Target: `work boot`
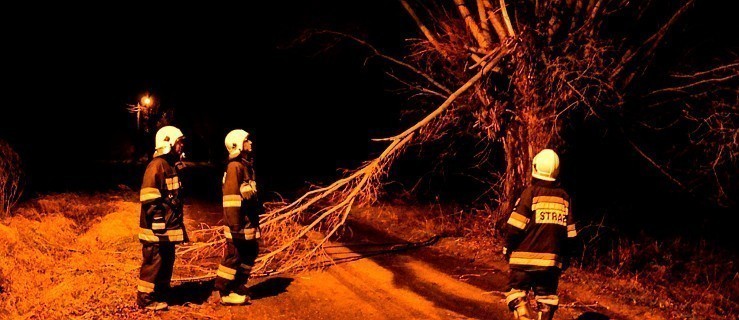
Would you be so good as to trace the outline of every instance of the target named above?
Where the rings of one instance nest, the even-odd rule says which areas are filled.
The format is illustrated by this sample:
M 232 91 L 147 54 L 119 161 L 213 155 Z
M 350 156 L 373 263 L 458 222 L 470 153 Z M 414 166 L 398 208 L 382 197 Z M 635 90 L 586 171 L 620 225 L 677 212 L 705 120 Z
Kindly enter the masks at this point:
M 538 319 L 541 320 L 552 320 L 555 312 L 558 306 L 554 306 L 542 303 L 538 303 L 538 308 L 539 310 L 538 315 Z
M 221 304 L 224 305 L 246 305 L 251 303 L 250 301 L 250 297 L 247 295 L 243 295 L 233 292 L 232 292 L 227 295 L 225 295 L 221 294 Z
M 509 308 L 513 311 L 514 319 L 521 320 L 534 320 L 535 316 L 533 311 L 527 300 L 524 298 L 517 298 L 509 303 Z
M 154 301 L 145 306 L 144 309 L 149 310 L 155 311 L 166 310 L 168 309 L 168 304 L 165 302 L 160 302 Z

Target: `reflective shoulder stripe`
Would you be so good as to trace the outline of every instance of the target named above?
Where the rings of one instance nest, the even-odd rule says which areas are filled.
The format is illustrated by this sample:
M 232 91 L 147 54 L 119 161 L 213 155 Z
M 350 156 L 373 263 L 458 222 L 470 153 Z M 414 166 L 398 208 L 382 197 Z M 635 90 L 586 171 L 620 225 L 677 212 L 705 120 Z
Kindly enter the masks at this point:
M 171 178 L 165 178 L 165 182 L 167 186 L 167 189 L 171 191 L 180 189 L 181 185 L 180 181 L 178 176 L 175 176 Z
M 568 234 L 567 232 L 568 238 L 572 238 L 577 236 L 576 224 L 572 224 L 567 226 Z
M 232 207 L 241 207 L 242 198 L 241 195 L 224 195 L 223 198 L 223 207 L 227 208 Z
M 161 195 L 160 191 L 156 188 L 146 187 L 148 188 L 142 188 L 140 191 L 140 201 L 143 202 L 159 198 L 161 197 Z
M 516 212 L 513 212 L 507 222 L 509 224 L 520 229 L 525 229 L 529 221 L 529 219 L 522 215 Z
M 561 197 L 555 196 L 537 196 L 532 198 L 532 204 L 535 204 L 541 202 L 555 203 L 564 205 L 565 207 L 569 207 L 569 202 Z
M 506 304 L 508 304 L 514 300 L 520 298 L 524 297 L 527 295 L 524 291 L 516 289 L 512 289 L 504 294 L 506 298 L 505 297 Z
M 568 209 L 564 204 L 551 202 L 537 202 L 539 203 L 535 203 L 531 206 L 532 211 L 543 210 L 557 210 L 566 213 Z

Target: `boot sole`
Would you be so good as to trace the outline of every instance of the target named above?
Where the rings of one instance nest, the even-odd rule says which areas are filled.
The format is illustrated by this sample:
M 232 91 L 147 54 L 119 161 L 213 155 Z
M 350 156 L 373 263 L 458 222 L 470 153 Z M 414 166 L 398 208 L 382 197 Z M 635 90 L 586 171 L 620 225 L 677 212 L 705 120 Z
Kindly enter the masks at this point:
M 246 301 L 242 303 L 232 303 L 220 301 L 220 304 L 226 306 L 240 306 L 251 305 L 251 303 L 250 301 Z

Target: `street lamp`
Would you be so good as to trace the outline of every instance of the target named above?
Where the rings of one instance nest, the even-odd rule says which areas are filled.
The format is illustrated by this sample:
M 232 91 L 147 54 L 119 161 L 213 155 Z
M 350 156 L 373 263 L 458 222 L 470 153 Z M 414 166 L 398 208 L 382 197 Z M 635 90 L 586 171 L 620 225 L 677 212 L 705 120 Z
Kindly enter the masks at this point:
M 141 117 L 141 113 L 146 113 L 148 108 L 149 109 L 154 106 L 154 98 L 147 93 L 140 98 L 136 105 L 130 105 L 129 111 L 136 114 L 137 118 L 137 130 L 140 130 Z
M 153 104 L 153 99 L 150 95 L 146 94 L 140 100 L 140 101 L 137 106 L 137 129 L 140 130 L 140 115 L 142 110 L 146 113 L 146 109 L 151 107 Z

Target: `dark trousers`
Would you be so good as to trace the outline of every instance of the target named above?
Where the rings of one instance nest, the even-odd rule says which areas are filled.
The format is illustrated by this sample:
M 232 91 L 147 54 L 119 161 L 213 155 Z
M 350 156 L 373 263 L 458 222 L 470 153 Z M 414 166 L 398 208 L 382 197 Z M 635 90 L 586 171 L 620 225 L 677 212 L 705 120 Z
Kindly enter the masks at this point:
M 175 258 L 175 244 L 166 242 L 156 243 L 143 242 L 142 252 L 143 258 L 138 285 L 137 302 L 140 306 L 145 306 L 154 301 L 163 301 L 170 288 L 170 282 L 172 275 Z
M 514 269 L 510 269 L 508 287 L 509 285 L 509 289 L 515 289 L 525 291 L 533 290 L 535 295 L 540 296 L 553 295 L 557 294 L 558 283 L 561 271 L 557 270 L 526 271 Z
M 246 285 L 258 254 L 258 239 L 252 239 L 248 240 L 240 239 L 227 239 L 226 247 L 226 251 L 218 270 L 214 288 L 219 291 L 222 295 L 226 295 L 231 292 L 235 292 L 239 294 L 247 294 L 247 290 Z

